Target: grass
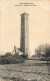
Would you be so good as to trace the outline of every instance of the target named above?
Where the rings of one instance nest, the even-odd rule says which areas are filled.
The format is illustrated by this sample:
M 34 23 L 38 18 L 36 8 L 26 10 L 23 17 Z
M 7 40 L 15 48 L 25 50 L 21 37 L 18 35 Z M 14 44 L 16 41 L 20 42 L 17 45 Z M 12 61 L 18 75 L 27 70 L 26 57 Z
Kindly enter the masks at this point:
M 22 81 L 23 80 L 24 81 L 24 80 L 27 81 L 28 80 L 29 81 L 29 80 L 32 81 L 33 80 L 33 81 L 47 81 L 48 78 L 48 76 L 50 76 L 49 68 L 50 68 L 50 65 L 49 66 L 47 66 L 46 61 L 38 61 L 37 60 L 35 61 L 35 60 L 29 60 L 30 61 L 26 60 L 24 63 L 21 63 L 21 64 L 8 64 L 8 65 L 0 65 L 0 78 L 3 78 L 3 79 L 11 79 L 11 81 Z M 39 64 L 41 64 L 39 65 Z M 20 79 L 22 79 L 20 80 Z M 49 67 L 49 68 L 48 67 Z M 48 74 L 49 74 L 49 75 Z M 15 80 L 16 79 L 16 80 Z M 4 80 L 3 80 L 4 81 Z M 10 81 L 10 80 L 9 81 Z M 49 81 L 50 81 L 50 80 Z

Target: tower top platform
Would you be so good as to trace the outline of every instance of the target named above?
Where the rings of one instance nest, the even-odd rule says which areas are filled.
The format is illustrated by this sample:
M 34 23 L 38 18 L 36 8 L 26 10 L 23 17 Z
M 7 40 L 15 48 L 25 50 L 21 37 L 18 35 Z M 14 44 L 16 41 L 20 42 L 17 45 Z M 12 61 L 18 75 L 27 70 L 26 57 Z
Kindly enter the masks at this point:
M 28 15 L 29 17 L 29 14 L 28 14 L 24 12 L 25 13 L 20 14 L 23 15 Z

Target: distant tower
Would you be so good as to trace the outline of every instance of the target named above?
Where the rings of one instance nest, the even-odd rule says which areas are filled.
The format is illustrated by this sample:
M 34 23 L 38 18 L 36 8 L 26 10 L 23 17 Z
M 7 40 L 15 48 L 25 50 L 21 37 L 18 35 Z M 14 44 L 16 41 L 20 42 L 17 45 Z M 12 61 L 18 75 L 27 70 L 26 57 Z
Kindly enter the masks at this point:
M 23 13 L 22 15 L 21 13 L 21 39 L 20 48 L 24 55 L 28 56 L 29 52 L 29 30 L 28 17 L 29 15 L 27 13 Z

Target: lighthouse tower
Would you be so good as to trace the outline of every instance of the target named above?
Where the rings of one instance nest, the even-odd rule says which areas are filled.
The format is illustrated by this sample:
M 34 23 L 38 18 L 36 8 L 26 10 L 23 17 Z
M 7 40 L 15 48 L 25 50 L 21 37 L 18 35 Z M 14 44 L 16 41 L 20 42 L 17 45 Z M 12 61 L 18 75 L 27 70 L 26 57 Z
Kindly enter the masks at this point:
M 21 39 L 20 44 L 20 48 L 23 53 L 23 55 L 24 55 L 28 56 L 29 54 L 29 20 L 28 19 L 29 15 L 26 13 L 22 13 L 21 16 Z

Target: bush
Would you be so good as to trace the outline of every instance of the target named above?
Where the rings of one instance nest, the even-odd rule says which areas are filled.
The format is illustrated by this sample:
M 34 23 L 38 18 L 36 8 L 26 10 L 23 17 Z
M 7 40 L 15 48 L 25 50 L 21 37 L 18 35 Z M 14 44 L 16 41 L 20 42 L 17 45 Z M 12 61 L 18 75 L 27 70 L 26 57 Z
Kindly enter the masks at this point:
M 22 58 L 23 57 L 18 54 L 11 55 L 13 54 L 9 53 L 5 54 L 7 55 L 1 56 L 0 57 L 0 64 L 13 64 L 20 63 L 24 62 L 24 59 Z

